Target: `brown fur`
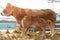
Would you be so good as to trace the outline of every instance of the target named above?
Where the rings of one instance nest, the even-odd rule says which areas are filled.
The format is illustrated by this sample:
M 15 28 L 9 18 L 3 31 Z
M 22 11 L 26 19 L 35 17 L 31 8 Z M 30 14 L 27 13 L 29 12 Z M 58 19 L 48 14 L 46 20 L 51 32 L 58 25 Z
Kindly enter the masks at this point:
M 49 26 L 50 26 L 50 28 L 54 30 L 54 26 L 56 21 L 56 16 L 55 12 L 50 9 L 39 9 L 41 10 L 33 9 L 27 9 L 19 8 L 14 6 L 9 3 L 8 3 L 6 7 L 3 11 L 5 16 L 10 16 L 11 15 L 15 17 L 18 23 L 22 26 L 23 30 L 23 35 L 25 35 L 25 33 L 27 30 L 28 26 L 30 26 L 38 28 L 39 30 L 42 29 L 42 32 L 45 32 L 46 27 Z M 23 23 L 20 22 L 23 20 Z M 9 11 L 9 12 L 8 13 L 8 11 Z

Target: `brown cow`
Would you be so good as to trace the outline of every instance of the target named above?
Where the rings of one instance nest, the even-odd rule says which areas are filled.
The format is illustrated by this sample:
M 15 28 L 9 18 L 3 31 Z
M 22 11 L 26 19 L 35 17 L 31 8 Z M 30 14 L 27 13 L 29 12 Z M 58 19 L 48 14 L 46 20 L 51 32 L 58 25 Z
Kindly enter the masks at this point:
M 22 34 L 24 36 L 26 31 L 27 31 L 28 26 L 30 26 L 38 28 L 40 31 L 41 29 L 44 37 L 45 34 L 45 30 L 47 26 L 49 26 L 51 30 L 51 33 L 54 34 L 54 27 L 56 20 L 56 16 L 55 12 L 50 9 L 39 9 L 41 10 L 33 9 L 29 9 L 19 8 L 14 6 L 9 3 L 8 3 L 6 7 L 3 11 L 2 15 L 9 16 L 11 15 L 15 17 L 17 21 L 23 29 Z

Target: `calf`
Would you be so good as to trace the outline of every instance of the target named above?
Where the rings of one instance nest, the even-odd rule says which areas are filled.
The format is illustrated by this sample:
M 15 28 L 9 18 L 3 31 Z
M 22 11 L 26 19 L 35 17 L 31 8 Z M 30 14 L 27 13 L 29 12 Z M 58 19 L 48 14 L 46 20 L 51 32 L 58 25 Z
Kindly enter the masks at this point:
M 50 27 L 52 36 L 54 33 L 54 27 L 56 20 L 56 16 L 55 12 L 50 9 L 39 9 L 41 10 L 35 9 L 27 9 L 16 7 L 12 5 L 9 3 L 8 3 L 6 7 L 1 14 L 5 16 L 14 16 L 17 21 L 23 29 L 22 34 L 24 36 L 27 30 L 28 26 L 35 27 L 39 29 L 37 30 L 42 30 L 43 35 L 45 35 L 45 31 L 46 27 Z

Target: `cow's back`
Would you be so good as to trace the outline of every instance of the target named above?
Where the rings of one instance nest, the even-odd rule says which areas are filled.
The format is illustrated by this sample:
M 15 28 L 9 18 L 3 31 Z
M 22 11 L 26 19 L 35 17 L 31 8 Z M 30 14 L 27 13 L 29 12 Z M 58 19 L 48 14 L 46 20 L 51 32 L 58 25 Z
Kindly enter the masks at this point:
M 56 16 L 55 12 L 50 9 L 42 9 L 38 10 L 26 9 L 29 11 L 26 12 L 27 16 L 37 17 L 37 16 L 41 18 L 43 18 L 47 20 L 51 20 L 53 22 L 57 21 L 56 20 Z

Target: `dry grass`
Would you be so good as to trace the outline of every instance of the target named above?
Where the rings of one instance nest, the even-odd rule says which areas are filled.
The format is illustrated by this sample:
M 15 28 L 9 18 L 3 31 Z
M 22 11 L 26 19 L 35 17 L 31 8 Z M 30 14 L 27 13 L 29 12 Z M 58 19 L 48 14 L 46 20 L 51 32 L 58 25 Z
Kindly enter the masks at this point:
M 21 34 L 22 33 L 18 32 L 15 31 L 11 33 L 7 32 L 9 33 L 4 32 L 0 32 L 0 40 L 40 40 L 41 38 L 41 33 L 37 32 L 39 33 L 31 32 L 27 32 L 26 34 L 26 38 L 22 38 L 21 35 Z M 56 34 L 52 37 L 49 37 L 52 35 L 50 33 L 46 33 L 46 37 L 48 37 L 44 40 L 60 40 L 60 30 L 56 30 L 55 33 Z

